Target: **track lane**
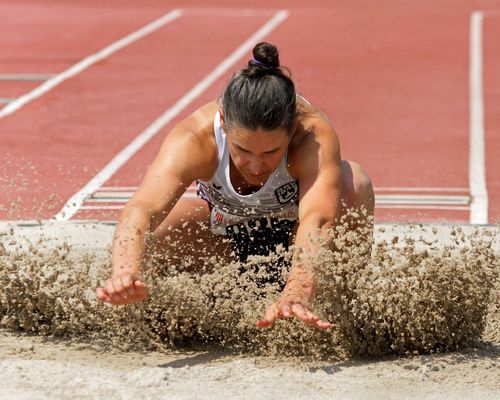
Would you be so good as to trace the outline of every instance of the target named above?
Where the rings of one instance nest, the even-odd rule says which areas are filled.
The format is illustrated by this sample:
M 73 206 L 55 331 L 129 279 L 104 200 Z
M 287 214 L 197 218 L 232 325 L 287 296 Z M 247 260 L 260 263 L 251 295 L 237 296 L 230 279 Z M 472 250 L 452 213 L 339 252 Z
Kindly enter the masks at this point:
M 81 60 L 81 59 L 143 26 L 168 11 L 170 6 L 160 2 L 147 6 L 139 4 L 118 7 L 112 2 L 59 2 L 55 4 L 45 1 L 20 2 L 14 1 L 2 1 L 0 5 L 1 22 L 0 27 L 0 73 L 43 73 L 54 74 Z
M 279 44 L 286 64 L 291 67 L 300 90 L 316 104 L 320 105 L 332 118 L 341 138 L 344 158 L 359 160 L 370 172 L 377 186 L 419 187 L 424 186 L 447 187 L 454 186 L 467 187 L 467 147 L 463 147 L 463 142 L 468 139 L 467 124 L 462 121 L 469 111 L 462 105 L 467 102 L 467 64 L 463 51 L 467 51 L 468 33 L 467 28 L 469 13 L 478 9 L 499 8 L 494 2 L 458 0 L 451 10 L 447 1 L 425 1 L 411 4 L 388 0 L 376 4 L 361 1 L 312 2 L 306 7 L 300 2 L 291 1 L 292 17 L 296 24 L 271 35 L 272 39 Z M 485 84 L 488 192 L 490 196 L 498 196 L 498 166 L 496 162 L 500 144 L 497 140 L 498 120 L 494 112 L 498 99 L 495 84 Z M 377 221 L 433 221 L 440 220 L 468 222 L 468 211 L 389 209 L 378 207 Z M 126 173 L 120 173 L 110 184 L 119 185 L 124 182 L 137 183 L 158 147 L 151 141 L 147 154 L 142 154 L 125 167 Z M 490 202 L 490 213 L 493 222 L 500 214 L 497 204 L 491 197 Z M 410 42 L 407 32 L 426 40 L 426 45 Z M 200 104 L 217 96 L 219 91 L 213 90 L 200 100 Z M 488 61 L 485 59 L 485 82 L 496 82 L 496 77 L 488 77 Z M 418 132 L 414 125 L 432 125 L 430 130 Z M 407 71 L 406 67 L 418 55 L 418 63 Z M 488 32 L 485 30 L 485 53 L 488 53 Z M 406 21 L 413 15 L 420 25 Z M 198 6 L 199 2 L 191 1 L 182 5 Z M 420 76 L 421 72 L 429 73 L 430 80 Z M 489 70 L 499 63 L 493 58 Z M 264 6 L 271 7 L 276 3 L 271 0 Z M 15 190 L 22 189 L 22 178 Z M 438 52 L 442 46 L 448 47 L 443 53 Z M 404 161 L 414 161 L 410 164 L 401 166 Z M 222 87 L 225 82 L 219 82 L 215 86 Z M 394 106 L 384 110 L 384 104 Z M 398 136 L 403 132 L 409 136 Z M 438 163 L 439 155 L 444 155 Z M 211 6 L 215 12 L 219 9 Z M 429 155 L 424 150 L 431 150 Z
M 500 36 L 500 9 L 497 13 L 491 13 L 485 12 L 483 40 L 484 40 L 484 89 L 485 111 L 485 136 L 486 158 L 486 174 L 489 203 L 489 222 L 492 223 L 500 224 L 500 111 L 500 75 L 499 71 L 500 61 L 500 43 L 498 39 Z
M 105 61 L 67 81 L 24 109 L 0 122 L 4 142 L 10 153 L 4 165 L 6 173 L 0 186 L 26 188 L 22 192 L 5 190 L 0 193 L 0 204 L 9 209 L 13 201 L 18 204 L 16 212 L 1 212 L 0 219 L 21 219 L 48 218 L 61 208 L 65 201 L 78 190 L 118 152 L 167 108 L 174 103 L 227 55 L 227 48 L 233 49 L 267 20 L 265 16 L 249 17 L 242 20 L 233 18 L 208 18 L 198 15 L 189 15 L 176 21 L 114 55 Z M 33 169 L 19 169 L 27 162 L 34 164 Z M 227 46 L 217 46 L 222 39 L 226 40 Z M 207 30 L 198 29 L 202 21 Z M 222 21 L 228 30 L 219 29 Z M 201 56 L 204 60 L 203 64 L 199 62 Z
M 297 81 L 303 93 L 327 112 L 339 134 L 343 158 L 358 161 L 369 171 L 375 186 L 408 187 L 468 187 L 469 126 L 468 122 L 469 12 L 458 9 L 443 13 L 421 5 L 398 4 L 389 10 L 373 6 L 360 13 L 353 7 L 332 9 L 330 14 L 304 16 L 301 20 L 302 35 L 298 37 L 290 51 L 295 75 L 302 77 Z M 380 221 L 391 220 L 393 215 L 399 216 L 401 221 L 426 221 L 438 219 L 445 214 L 447 219 L 462 222 L 468 221 L 468 210 L 416 209 L 386 209 L 376 206 L 376 218 Z M 307 44 L 311 37 L 316 38 L 314 47 Z M 281 40 L 292 33 L 283 30 Z
M 205 75 L 227 54 L 227 47 L 234 48 L 259 27 L 266 18 L 262 16 L 247 18 L 243 20 L 213 17 L 209 19 L 195 15 L 183 17 L 113 56 L 59 86 L 39 100 L 0 122 L 4 141 L 10 152 L 4 167 L 6 173 L 1 186 L 27 188 L 22 192 L 5 190 L 0 193 L 0 203 L 9 209 L 13 201 L 18 204 L 17 211 L 0 214 L 0 219 L 20 219 L 47 218 L 53 215 L 65 201 L 89 180 L 114 155 Z M 230 40 L 220 47 L 221 38 L 228 36 L 226 31 L 220 28 L 222 21 L 231 32 Z M 25 164 L 25 160 L 34 164 L 33 172 L 29 169 L 20 170 L 20 164 Z M 25 156 L 25 149 L 31 149 L 29 158 Z M 197 29 L 203 23 L 206 30 Z
M 376 186 L 415 187 L 435 187 L 438 195 L 439 188 L 460 187 L 468 194 L 468 56 L 469 13 L 464 10 L 444 14 L 425 7 L 396 7 L 389 12 L 376 8 L 367 13 L 358 13 L 355 7 L 343 6 L 320 11 L 312 9 L 291 15 L 289 21 L 273 34 L 271 39 L 280 44 L 283 63 L 291 67 L 299 89 L 304 95 L 327 112 L 338 131 L 342 143 L 343 157 L 361 162 L 370 173 Z M 467 223 L 469 216 L 468 206 L 448 207 L 439 204 L 434 208 L 377 208 L 377 220 L 392 221 L 394 216 L 411 221 L 429 221 L 443 219 Z M 136 186 L 160 145 L 159 139 L 152 142 L 106 185 L 111 186 Z M 308 42 L 313 36 L 315 40 L 314 47 Z

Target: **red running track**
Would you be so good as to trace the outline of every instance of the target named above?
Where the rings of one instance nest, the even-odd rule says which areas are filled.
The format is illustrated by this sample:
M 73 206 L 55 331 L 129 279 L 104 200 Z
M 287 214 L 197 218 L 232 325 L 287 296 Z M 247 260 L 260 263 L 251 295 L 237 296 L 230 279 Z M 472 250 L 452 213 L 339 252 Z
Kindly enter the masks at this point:
M 486 174 L 489 193 L 489 206 L 490 222 L 500 224 L 500 116 L 500 75 L 499 71 L 500 61 L 500 42 L 498 39 L 500 36 L 500 12 L 494 13 L 486 13 L 484 28 L 484 52 L 485 56 L 484 71 L 484 77 L 485 125 L 486 157 Z
M 499 121 L 500 83 L 496 69 L 500 60 L 500 50 L 494 39 L 499 34 L 494 7 L 500 8 L 491 1 L 454 1 L 451 8 L 450 1 L 425 1 L 410 5 L 402 1 L 355 1 L 315 2 L 304 7 L 300 1 L 287 4 L 291 15 L 265 38 L 280 45 L 283 63 L 290 67 L 300 92 L 330 115 L 341 139 L 343 157 L 360 162 L 369 172 L 377 189 L 377 221 L 402 222 L 470 222 L 469 153 L 469 41 L 471 12 L 485 9 L 483 28 L 486 171 L 490 224 L 500 217 Z M 0 219 L 46 219 L 56 215 L 68 199 L 79 190 L 123 148 L 268 20 L 280 6 L 278 2 L 266 2 L 266 9 L 252 2 L 253 15 L 229 4 L 198 10 L 200 2 L 182 2 L 185 15 L 96 64 L 0 121 L 2 155 L 0 189 Z M 13 2 L 0 6 L 9 12 L 9 23 L 0 27 L 1 74 L 14 73 L 55 74 L 166 13 L 168 9 L 157 0 L 139 5 L 126 2 L 124 7 L 77 1 L 76 5 L 32 1 L 20 6 Z M 86 201 L 73 219 L 114 219 L 156 153 L 162 140 L 174 124 L 198 106 L 218 96 L 231 71 L 211 86 L 167 125 Z M 0 81 L 0 98 L 15 97 L 36 86 L 32 83 Z M 12 32 L 22 32 L 21 39 L 12 40 Z M 245 56 L 232 71 L 244 64 Z

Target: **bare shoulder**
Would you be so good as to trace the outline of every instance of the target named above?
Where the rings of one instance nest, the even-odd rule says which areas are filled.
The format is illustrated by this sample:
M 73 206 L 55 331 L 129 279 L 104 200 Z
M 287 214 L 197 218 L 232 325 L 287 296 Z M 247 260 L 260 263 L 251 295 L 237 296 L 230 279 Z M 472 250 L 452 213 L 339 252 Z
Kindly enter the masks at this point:
M 216 101 L 213 101 L 202 106 L 178 124 L 174 130 L 175 131 L 181 130 L 186 132 L 190 132 L 201 139 L 207 139 L 214 138 L 213 127 L 214 116 L 218 110 L 218 105 Z
M 175 126 L 168 134 L 165 138 L 157 158 L 162 162 L 169 162 L 174 161 L 179 163 L 179 167 L 196 171 L 200 176 L 194 177 L 197 179 L 210 179 L 215 171 L 217 166 L 218 152 L 213 127 L 214 117 L 218 109 L 217 102 L 214 101 L 204 105 L 195 111 L 190 115 Z
M 340 164 L 340 146 L 337 134 L 327 116 L 319 109 L 299 99 L 298 106 L 298 116 L 296 129 L 291 140 L 289 148 L 289 169 L 293 176 L 299 178 L 305 174 L 318 173 L 320 169 L 336 164 Z

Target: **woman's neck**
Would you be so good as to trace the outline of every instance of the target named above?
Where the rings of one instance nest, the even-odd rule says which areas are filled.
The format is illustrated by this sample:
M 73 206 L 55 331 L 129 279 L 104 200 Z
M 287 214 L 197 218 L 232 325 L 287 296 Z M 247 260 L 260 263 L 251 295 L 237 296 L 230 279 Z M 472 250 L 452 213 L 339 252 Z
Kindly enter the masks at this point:
M 239 194 L 244 196 L 252 194 L 257 192 L 261 189 L 264 184 L 258 185 L 253 185 L 247 182 L 236 167 L 230 157 L 230 177 L 231 183 L 235 191 Z

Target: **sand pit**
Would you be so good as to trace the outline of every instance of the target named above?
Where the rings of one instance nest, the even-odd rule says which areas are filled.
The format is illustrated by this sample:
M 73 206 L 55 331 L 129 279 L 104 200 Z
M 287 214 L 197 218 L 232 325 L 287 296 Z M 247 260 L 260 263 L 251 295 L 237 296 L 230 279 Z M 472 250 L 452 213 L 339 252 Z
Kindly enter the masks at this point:
M 241 266 L 215 264 L 218 268 L 210 273 L 194 275 L 175 267 L 166 272 L 153 263 L 145 274 L 152 293 L 147 303 L 117 308 L 97 302 L 92 290 L 109 274 L 109 246 L 114 225 L 73 223 L 68 225 L 1 226 L 0 292 L 0 375 L 5 378 L 1 397 L 10 398 L 92 398 L 103 395 L 110 398 L 332 398 L 367 399 L 408 398 L 493 399 L 499 396 L 500 317 L 498 297 L 499 245 L 498 227 L 402 226 L 377 225 L 375 231 L 376 240 L 368 267 L 356 265 L 357 256 L 337 255 L 336 263 L 327 262 L 322 266 L 325 280 L 317 305 L 319 312 L 334 323 L 334 330 L 324 333 L 286 320 L 267 330 L 258 330 L 253 324 L 278 291 L 276 286 L 258 287 L 250 274 L 261 260 L 254 260 L 246 275 L 239 273 Z

